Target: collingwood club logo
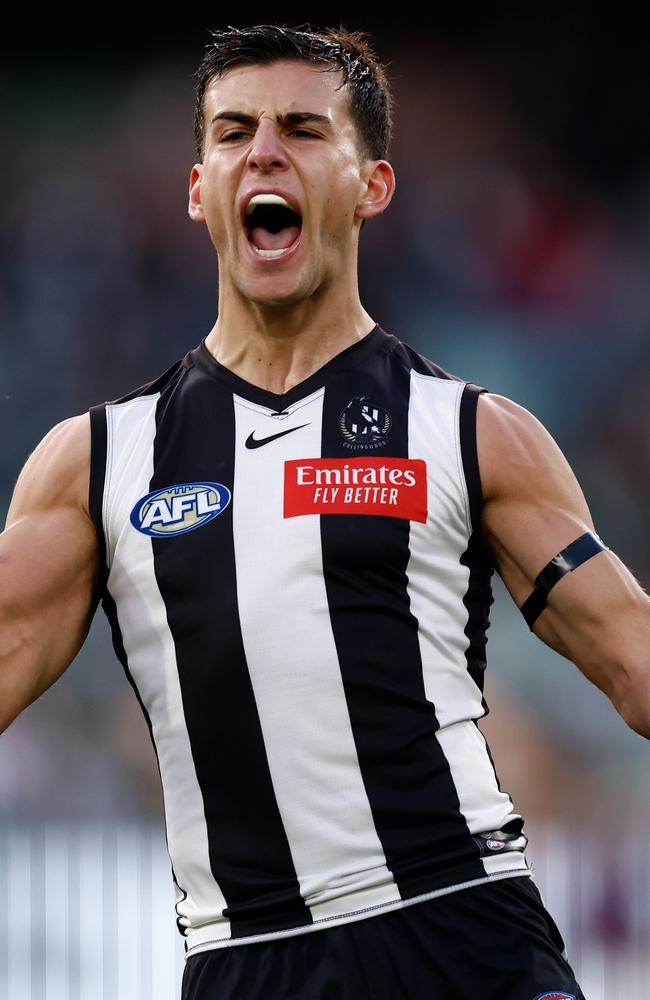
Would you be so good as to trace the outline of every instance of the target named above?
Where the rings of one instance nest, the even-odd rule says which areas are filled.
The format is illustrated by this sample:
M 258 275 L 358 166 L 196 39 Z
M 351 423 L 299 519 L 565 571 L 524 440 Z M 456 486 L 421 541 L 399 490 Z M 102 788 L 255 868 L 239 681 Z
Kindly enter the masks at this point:
M 339 419 L 339 428 L 344 440 L 344 447 L 354 450 L 371 450 L 381 447 L 386 444 L 392 423 L 391 415 L 387 410 L 372 403 L 367 396 L 363 395 L 353 398 L 341 413 Z

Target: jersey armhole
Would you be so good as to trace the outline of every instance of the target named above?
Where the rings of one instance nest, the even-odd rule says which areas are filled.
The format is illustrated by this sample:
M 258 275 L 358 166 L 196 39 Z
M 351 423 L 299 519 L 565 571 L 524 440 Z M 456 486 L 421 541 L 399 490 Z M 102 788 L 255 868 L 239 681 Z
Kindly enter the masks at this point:
M 477 449 L 476 421 L 478 398 L 487 389 L 473 383 L 466 383 L 462 391 L 460 403 L 459 424 L 460 445 L 463 469 L 467 491 L 472 532 L 479 535 L 481 526 L 482 491 Z
M 90 475 L 89 494 L 89 513 L 96 529 L 103 567 L 102 582 L 102 590 L 108 574 L 107 549 L 103 517 L 107 454 L 107 426 L 106 403 L 89 407 L 91 438 Z

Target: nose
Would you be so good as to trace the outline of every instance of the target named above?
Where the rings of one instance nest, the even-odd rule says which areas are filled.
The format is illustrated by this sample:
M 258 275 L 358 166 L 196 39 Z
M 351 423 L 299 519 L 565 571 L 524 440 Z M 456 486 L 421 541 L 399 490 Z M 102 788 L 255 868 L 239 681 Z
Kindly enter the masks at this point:
M 248 157 L 248 165 L 261 171 L 267 171 L 274 168 L 284 168 L 289 164 L 276 125 L 272 120 L 262 117 L 255 133 Z

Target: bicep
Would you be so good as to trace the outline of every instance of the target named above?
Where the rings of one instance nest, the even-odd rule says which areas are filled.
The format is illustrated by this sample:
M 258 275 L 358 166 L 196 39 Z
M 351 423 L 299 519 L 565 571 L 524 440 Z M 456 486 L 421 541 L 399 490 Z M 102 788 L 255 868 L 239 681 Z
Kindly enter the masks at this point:
M 594 531 L 594 526 L 584 495 L 564 455 L 540 422 L 517 404 L 498 396 L 486 397 L 479 398 L 477 425 L 477 444 L 483 492 L 482 527 L 485 539 L 494 556 L 497 568 L 515 602 L 521 605 L 530 592 L 535 577 L 551 558 L 586 531 Z
M 547 563 L 578 536 L 595 529 L 585 497 L 565 457 L 549 433 L 529 412 L 500 396 L 481 400 L 482 419 L 477 422 L 477 444 L 484 491 L 482 522 L 484 536 L 505 585 L 519 608 L 531 592 L 534 580 Z M 546 605 L 532 629 L 547 644 L 576 663 L 587 676 L 612 698 L 630 663 L 642 662 L 650 637 L 648 599 L 634 577 L 615 554 L 608 550 L 599 552 L 560 579 L 549 592 Z
M 28 460 L 18 480 L 10 507 L 5 531 L 0 536 L 0 730 L 56 680 L 71 662 L 85 639 L 95 607 L 99 569 L 99 553 L 95 529 L 87 513 L 84 493 L 87 489 L 89 440 L 83 423 L 67 422 L 49 434 Z

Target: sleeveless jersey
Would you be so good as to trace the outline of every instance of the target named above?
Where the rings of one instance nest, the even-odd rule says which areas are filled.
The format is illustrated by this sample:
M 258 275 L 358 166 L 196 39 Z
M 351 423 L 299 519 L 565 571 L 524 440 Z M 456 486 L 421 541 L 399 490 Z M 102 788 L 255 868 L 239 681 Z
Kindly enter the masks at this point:
M 185 954 L 293 935 L 371 916 L 493 879 L 529 874 L 523 820 L 498 782 L 490 753 L 476 720 L 488 713 L 483 686 L 492 565 L 480 535 L 481 492 L 476 447 L 476 406 L 480 388 L 449 374 L 376 324 L 373 330 L 282 396 L 256 387 L 218 363 L 202 342 L 155 380 L 112 402 L 91 407 L 91 511 L 105 556 L 102 603 L 111 624 L 114 646 L 147 720 L 162 781 L 167 842 Z

